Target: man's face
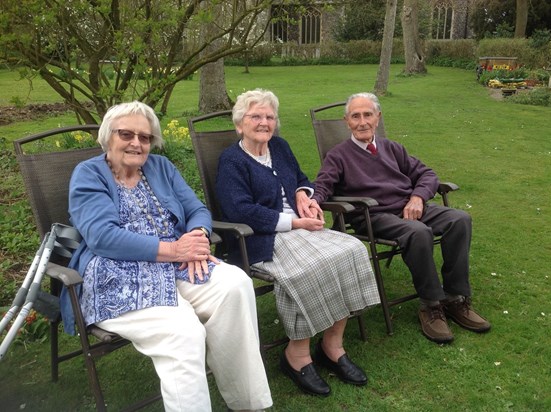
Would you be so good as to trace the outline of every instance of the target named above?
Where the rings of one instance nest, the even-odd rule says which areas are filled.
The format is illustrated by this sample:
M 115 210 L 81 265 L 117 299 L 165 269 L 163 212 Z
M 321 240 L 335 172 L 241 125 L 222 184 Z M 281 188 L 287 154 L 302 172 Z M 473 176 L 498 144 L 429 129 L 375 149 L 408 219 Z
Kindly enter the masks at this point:
M 353 99 L 350 103 L 348 112 L 345 116 L 345 120 L 354 137 L 359 140 L 369 143 L 373 140 L 379 121 L 381 113 L 376 108 L 375 104 L 367 98 L 360 97 Z

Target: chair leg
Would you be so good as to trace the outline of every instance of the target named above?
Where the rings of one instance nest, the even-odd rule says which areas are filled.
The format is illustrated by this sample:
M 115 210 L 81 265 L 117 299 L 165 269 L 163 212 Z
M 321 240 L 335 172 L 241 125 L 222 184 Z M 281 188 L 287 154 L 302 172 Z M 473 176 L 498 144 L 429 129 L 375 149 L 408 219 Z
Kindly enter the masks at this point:
M 381 305 L 384 317 L 388 335 L 393 335 L 393 328 L 391 318 L 389 305 L 387 300 L 379 262 L 379 261 L 376 257 L 372 259 L 373 264 L 373 268 L 378 289 L 380 298 Z
M 58 381 L 59 373 L 59 350 L 58 335 L 59 321 L 51 321 L 50 324 L 50 347 L 51 357 L 50 355 L 51 361 L 51 379 L 54 383 Z
M 368 338 L 365 325 L 365 321 L 363 317 L 363 313 L 359 313 L 356 317 L 357 317 L 359 329 L 360 331 L 360 336 L 362 340 L 364 342 L 368 340 Z
M 391 250 L 390 255 L 386 260 L 386 268 L 389 268 L 392 262 L 393 258 L 396 253 L 396 251 L 398 248 L 398 246 L 393 246 Z
M 85 362 L 89 378 L 90 385 L 93 392 L 96 403 L 96 410 L 99 412 L 103 412 L 107 411 L 104 397 L 100 386 L 95 361 L 89 353 L 85 352 L 84 354 Z

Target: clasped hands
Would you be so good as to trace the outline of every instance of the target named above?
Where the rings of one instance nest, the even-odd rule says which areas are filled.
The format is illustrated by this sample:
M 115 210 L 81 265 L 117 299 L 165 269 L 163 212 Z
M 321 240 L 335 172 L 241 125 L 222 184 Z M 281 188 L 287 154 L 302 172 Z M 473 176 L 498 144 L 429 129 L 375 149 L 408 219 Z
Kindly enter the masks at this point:
M 324 228 L 325 222 L 323 212 L 316 200 L 309 198 L 304 190 L 299 190 L 296 194 L 296 201 L 299 217 L 299 219 L 293 219 L 292 226 L 294 228 L 302 228 L 308 230 L 320 230 Z
M 205 275 L 209 273 L 208 264 L 209 261 L 219 265 L 219 260 L 211 254 L 210 244 L 208 239 L 201 230 L 198 229 L 184 234 L 176 241 L 172 243 L 173 251 L 176 256 L 175 262 L 181 262 L 179 269 L 183 271 L 187 266 L 190 283 L 194 283 L 195 277 L 202 281 Z

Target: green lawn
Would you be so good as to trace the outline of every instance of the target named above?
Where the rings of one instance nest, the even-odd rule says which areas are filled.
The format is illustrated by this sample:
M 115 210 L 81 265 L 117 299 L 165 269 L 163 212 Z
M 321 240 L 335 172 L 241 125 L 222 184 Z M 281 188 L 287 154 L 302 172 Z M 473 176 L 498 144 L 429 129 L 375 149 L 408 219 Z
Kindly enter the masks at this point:
M 440 347 L 422 337 L 416 317 L 417 301 L 392 308 L 395 334 L 387 337 L 381 310 L 376 307 L 365 314 L 370 340 L 361 342 L 356 322 L 350 322 L 346 334 L 346 348 L 352 358 L 365 368 L 371 380 L 366 388 L 351 387 L 324 373 L 334 392 L 324 399 L 302 395 L 278 369 L 279 348 L 268 353 L 267 368 L 276 411 L 551 411 L 551 283 L 549 266 L 551 253 L 551 144 L 550 131 L 551 108 L 517 105 L 491 98 L 489 92 L 477 83 L 475 73 L 458 69 L 430 67 L 427 76 L 403 77 L 397 75 L 403 66 L 393 66 L 387 96 L 381 98 L 387 136 L 404 144 L 410 152 L 435 169 L 442 180 L 456 182 L 462 189 L 451 196 L 453 206 L 466 210 L 473 216 L 474 230 L 471 254 L 471 280 L 475 307 L 493 323 L 492 332 L 480 336 L 451 325 L 456 338 L 452 344 Z M 374 65 L 347 66 L 253 67 L 249 75 L 236 67 L 227 67 L 226 78 L 231 97 L 257 86 L 273 90 L 280 99 L 281 135 L 290 142 L 306 174 L 314 179 L 319 165 L 308 109 L 344 99 L 351 93 L 372 89 L 378 67 Z M 81 359 L 62 364 L 59 383 L 49 383 L 48 345 L 35 343 L 26 346 L 13 346 L 0 364 L 0 404 L 3 410 L 58 411 L 93 410 L 94 405 Z M 108 401 L 114 410 L 159 385 L 149 360 L 129 349 L 113 358 L 105 358 L 100 364 Z M 23 199 L 17 175 L 3 172 L 0 227 L 4 233 L 24 228 L 20 236 L 33 242 L 20 257 L 24 272 L 37 239 L 18 220 L 32 221 L 32 216 L 18 214 L 8 222 L 10 207 Z M 71 114 L 58 117 L 0 126 L 0 136 L 9 150 L 16 137 L 75 122 Z M 165 123 L 174 118 L 185 124 L 186 117 L 196 113 L 198 77 L 182 83 L 175 92 Z M 8 105 L 13 96 L 27 97 L 26 83 L 15 81 L 17 76 L 0 70 L 1 105 Z M 262 332 L 267 336 L 282 333 L 271 296 L 258 305 Z M 389 293 L 412 288 L 409 275 L 399 258 L 385 274 Z M 37 83 L 30 95 L 33 102 L 51 102 L 59 99 Z M 225 411 L 223 403 L 212 381 L 212 397 L 215 411 Z M 15 255 L 2 242 L 4 262 Z M 74 339 L 65 337 L 62 345 L 74 345 Z M 161 403 L 148 410 L 162 411 Z M 0 263 L 0 271 L 8 265 Z

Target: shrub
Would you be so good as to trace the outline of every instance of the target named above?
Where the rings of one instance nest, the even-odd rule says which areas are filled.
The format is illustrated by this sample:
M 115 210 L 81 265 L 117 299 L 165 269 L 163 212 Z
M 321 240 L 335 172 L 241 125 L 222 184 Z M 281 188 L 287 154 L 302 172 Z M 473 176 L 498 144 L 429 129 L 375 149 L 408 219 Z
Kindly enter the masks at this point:
M 521 104 L 541 106 L 551 106 L 551 89 L 544 87 L 537 87 L 525 93 L 518 93 L 509 97 L 507 100 L 509 102 Z
M 551 31 L 547 29 L 539 30 L 541 29 L 535 29 L 530 38 L 530 43 L 531 47 L 536 49 L 543 48 L 548 45 L 551 40 Z
M 427 40 L 425 43 L 426 56 L 428 60 L 444 57 L 454 60 L 472 60 L 477 58 L 477 45 L 474 39 L 462 39 L 460 40 Z
M 229 57 L 225 59 L 225 64 L 232 66 L 243 66 L 247 64 L 251 65 L 262 66 L 268 66 L 272 64 L 272 57 L 276 54 L 277 46 L 271 43 L 263 43 L 256 46 L 251 50 L 245 53 L 240 53 Z
M 483 71 L 479 78 L 479 82 L 484 85 L 488 85 L 489 80 L 496 79 L 524 79 L 528 78 L 528 70 L 522 67 L 514 70 L 495 70 Z
M 188 184 L 204 203 L 204 198 L 199 173 L 188 128 L 180 125 L 179 120 L 173 119 L 167 125 L 163 131 L 164 144 L 162 149 L 158 151 L 173 162 L 180 171 Z
M 89 133 L 82 131 L 76 131 L 68 133 L 63 133 L 59 139 L 55 141 L 56 147 L 64 149 L 76 149 L 93 147 L 97 146 L 96 138 Z
M 25 319 L 25 321 L 19 330 L 14 341 L 14 344 L 20 344 L 26 347 L 27 344 L 34 342 L 42 343 L 48 338 L 49 326 L 49 321 L 33 309 L 31 309 Z M 14 319 L 8 324 L 7 331 L 12 326 Z M 4 313 L 0 313 L 1 317 L 3 317 Z
M 543 48 L 536 49 L 530 46 L 530 39 L 518 38 L 497 38 L 495 39 L 484 39 L 479 42 L 478 49 L 478 56 L 490 56 L 517 57 L 518 64 L 530 68 L 539 68 L 547 66 L 551 60 L 551 44 L 547 49 Z

